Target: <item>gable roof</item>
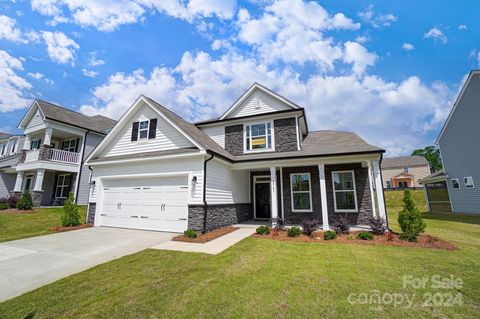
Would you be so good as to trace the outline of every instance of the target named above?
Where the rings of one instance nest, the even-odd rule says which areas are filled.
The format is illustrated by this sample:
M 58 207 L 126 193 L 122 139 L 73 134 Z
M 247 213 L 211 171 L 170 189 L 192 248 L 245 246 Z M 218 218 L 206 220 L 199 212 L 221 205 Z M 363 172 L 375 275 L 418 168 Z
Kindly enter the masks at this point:
M 44 118 L 70 125 L 82 128 L 104 134 L 115 125 L 116 121 L 107 117 L 101 115 L 89 116 L 79 113 L 46 101 L 36 99 L 27 113 L 22 120 L 19 125 L 20 128 L 25 128 L 27 120 L 33 112 L 35 105 L 39 109 Z
M 480 70 L 472 70 L 469 75 L 462 88 L 454 103 L 454 104 L 445 122 L 435 142 L 437 144 L 438 144 L 440 139 L 442 136 L 450 120 L 458 105 L 460 100 L 473 77 L 480 75 Z
M 0 132 L 0 140 L 5 139 L 7 139 L 11 137 L 12 136 L 13 136 L 12 134 Z
M 246 92 L 237 99 L 231 107 L 227 109 L 227 111 L 220 116 L 217 120 L 222 120 L 224 119 L 241 105 L 243 101 L 245 101 L 255 90 L 259 90 L 281 101 L 289 106 L 293 109 L 300 109 L 302 108 L 284 97 L 276 93 L 262 85 L 256 82 L 255 81 Z
M 382 161 L 382 169 L 395 168 L 407 166 L 429 165 L 428 161 L 423 157 L 421 156 L 399 156 L 401 157 L 388 158 L 384 158 Z
M 419 180 L 420 184 L 423 184 L 432 183 L 444 181 L 447 179 L 448 175 L 446 174 L 445 174 L 444 170 L 440 170 Z

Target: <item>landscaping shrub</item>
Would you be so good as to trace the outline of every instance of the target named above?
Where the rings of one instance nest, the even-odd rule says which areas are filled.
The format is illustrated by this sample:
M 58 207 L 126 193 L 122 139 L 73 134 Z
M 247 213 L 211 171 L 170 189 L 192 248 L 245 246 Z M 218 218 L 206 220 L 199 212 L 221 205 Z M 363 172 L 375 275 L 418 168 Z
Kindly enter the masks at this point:
M 193 239 L 197 237 L 197 232 L 191 229 L 188 229 L 184 231 L 184 236 L 190 238 L 191 238 Z
M 10 195 L 9 196 L 7 199 L 7 203 L 10 207 L 11 208 L 16 208 L 17 203 L 18 201 L 18 197 Z
M 370 221 L 370 226 L 372 230 L 373 234 L 378 235 L 382 235 L 388 230 L 387 225 L 385 219 L 381 218 L 371 218 Z
M 70 192 L 68 198 L 65 200 L 63 210 L 64 210 L 64 214 L 62 217 L 62 224 L 64 227 L 81 225 L 80 224 L 80 215 L 78 211 L 78 207 L 76 203 L 75 204 L 73 194 L 74 193 Z
M 334 222 L 331 228 L 338 234 L 349 234 L 350 230 L 350 225 L 347 217 L 346 216 L 342 216 L 335 221 Z
M 256 229 L 256 233 L 262 235 L 266 235 L 270 234 L 270 230 L 269 227 L 265 226 L 266 225 L 262 225 L 257 228 Z
M 319 219 L 315 219 L 311 220 L 304 219 L 301 223 L 302 228 L 305 235 L 310 236 L 317 230 L 322 223 L 323 222 Z
M 364 240 L 373 240 L 374 238 L 373 234 L 369 232 L 363 231 L 364 232 L 360 232 L 357 236 L 359 239 Z
M 290 228 L 289 228 L 287 232 L 288 236 L 293 237 L 297 237 L 301 235 L 301 229 L 299 227 L 295 226 Z
M 31 210 L 33 206 L 33 202 L 30 194 L 29 191 L 24 191 L 20 198 L 16 204 L 16 208 L 20 210 Z
M 10 206 L 5 203 L 0 203 L 0 210 L 5 210 L 9 208 L 9 207 Z
M 324 240 L 331 240 L 336 239 L 337 235 L 338 234 L 334 231 L 329 230 L 323 233 L 325 234 L 323 236 Z
M 401 239 L 409 241 L 416 242 L 417 236 L 425 231 L 426 225 L 422 218 L 421 214 L 419 210 L 416 206 L 412 199 L 411 195 L 410 190 L 405 190 L 404 193 L 404 199 L 403 197 L 404 206 L 403 210 L 399 212 L 398 218 L 398 222 L 402 230 L 400 237 Z

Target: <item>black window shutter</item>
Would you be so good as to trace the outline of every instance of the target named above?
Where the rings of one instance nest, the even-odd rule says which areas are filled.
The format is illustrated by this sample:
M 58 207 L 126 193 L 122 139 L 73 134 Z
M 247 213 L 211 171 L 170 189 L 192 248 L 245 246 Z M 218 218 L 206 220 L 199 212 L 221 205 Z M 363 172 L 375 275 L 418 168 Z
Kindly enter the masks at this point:
M 76 139 L 75 148 L 75 152 L 78 152 L 79 142 L 79 138 Z
M 131 141 L 137 141 L 138 137 L 139 123 L 140 122 L 134 122 L 132 126 L 132 130 Z
M 149 131 L 148 135 L 148 139 L 154 139 L 156 136 L 157 120 L 156 118 L 154 119 L 150 119 Z

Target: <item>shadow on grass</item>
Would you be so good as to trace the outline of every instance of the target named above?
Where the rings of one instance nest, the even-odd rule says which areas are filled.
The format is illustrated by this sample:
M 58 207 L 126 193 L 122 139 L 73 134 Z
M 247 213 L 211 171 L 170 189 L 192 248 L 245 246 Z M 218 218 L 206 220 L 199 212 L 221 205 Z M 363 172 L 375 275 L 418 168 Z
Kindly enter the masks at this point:
M 473 224 L 480 224 L 480 215 L 467 214 L 453 213 L 434 213 L 428 212 L 423 214 L 422 215 L 423 218 L 429 220 L 434 220 L 454 222 L 460 223 Z

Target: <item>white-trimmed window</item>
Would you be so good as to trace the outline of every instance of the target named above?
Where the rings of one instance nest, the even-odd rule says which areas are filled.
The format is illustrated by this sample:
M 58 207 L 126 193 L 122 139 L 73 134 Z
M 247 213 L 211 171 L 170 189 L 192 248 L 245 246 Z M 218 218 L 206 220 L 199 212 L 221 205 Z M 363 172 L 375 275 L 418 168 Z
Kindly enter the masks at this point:
M 66 140 L 62 142 L 61 149 L 65 151 L 74 152 L 76 151 L 77 147 L 77 139 L 69 139 L 71 140 Z
M 406 173 L 409 173 L 409 167 L 408 166 L 404 166 L 403 170 L 405 174 Z
M 474 181 L 472 176 L 468 176 L 463 178 L 464 180 L 465 189 L 466 188 L 474 188 Z
M 39 148 L 40 146 L 41 140 L 39 139 L 37 140 L 35 140 L 31 141 L 31 145 L 30 149 L 33 150 L 35 150 Z
M 57 183 L 55 193 L 55 197 L 58 198 L 67 198 L 70 190 L 71 175 L 69 174 L 61 174 L 63 175 L 59 175 L 57 179 Z
M 458 178 L 452 178 L 451 180 L 452 188 L 455 189 L 460 189 L 460 185 L 459 180 Z
M 272 122 L 265 122 L 263 123 L 256 123 L 248 124 L 244 126 L 244 130 L 245 152 L 251 152 L 260 151 L 273 150 L 273 126 Z
M 17 148 L 19 141 L 20 140 L 16 139 L 12 141 L 12 143 L 11 154 L 15 154 L 17 150 Z
M 139 121 L 138 139 L 138 140 L 142 139 L 146 139 L 148 138 L 149 126 L 149 120 Z
M 355 183 L 354 171 L 333 171 L 332 174 L 332 179 L 334 198 L 334 206 L 336 212 L 358 212 L 357 201 Z
M 292 212 L 312 212 L 312 205 L 311 182 L 311 178 L 310 173 L 294 173 L 290 175 L 291 196 L 292 208 Z
M 0 147 L 0 154 L 1 156 L 5 155 L 6 144 L 1 144 Z

